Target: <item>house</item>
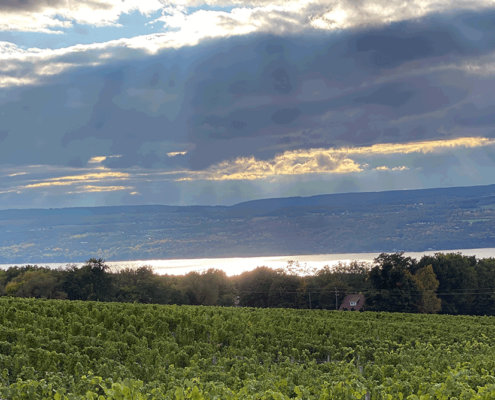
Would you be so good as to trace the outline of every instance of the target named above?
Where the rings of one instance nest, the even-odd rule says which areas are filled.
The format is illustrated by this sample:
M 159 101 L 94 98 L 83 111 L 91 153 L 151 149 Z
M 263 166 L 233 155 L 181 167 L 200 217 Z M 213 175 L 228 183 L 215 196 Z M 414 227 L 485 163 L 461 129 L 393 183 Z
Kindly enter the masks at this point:
M 350 294 L 352 295 L 347 295 L 344 299 L 339 309 L 339 311 L 347 310 L 352 311 L 359 311 L 364 307 L 365 303 L 365 299 L 364 295 L 360 294 Z

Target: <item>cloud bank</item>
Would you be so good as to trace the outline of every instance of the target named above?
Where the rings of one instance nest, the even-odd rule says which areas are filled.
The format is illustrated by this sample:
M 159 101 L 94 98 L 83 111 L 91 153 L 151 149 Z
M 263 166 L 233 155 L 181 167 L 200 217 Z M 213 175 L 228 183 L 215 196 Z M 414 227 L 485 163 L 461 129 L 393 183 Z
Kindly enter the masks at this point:
M 123 14 L 128 14 L 135 11 L 148 15 L 163 8 L 163 4 L 157 0 L 138 1 L 134 0 L 76 0 L 3 0 L 0 5 L 0 30 L 7 31 L 39 32 L 53 34 L 61 34 L 65 33 L 59 28 L 70 28 L 75 23 L 96 26 L 119 26 L 118 19 Z
M 492 1 L 249 1 L 87 1 L 7 1 L 0 5 L 0 195 L 1 207 L 153 203 L 188 204 L 243 201 L 254 196 L 305 195 L 337 191 L 407 188 L 493 183 L 495 123 L 495 101 L 492 94 L 495 68 L 495 6 Z

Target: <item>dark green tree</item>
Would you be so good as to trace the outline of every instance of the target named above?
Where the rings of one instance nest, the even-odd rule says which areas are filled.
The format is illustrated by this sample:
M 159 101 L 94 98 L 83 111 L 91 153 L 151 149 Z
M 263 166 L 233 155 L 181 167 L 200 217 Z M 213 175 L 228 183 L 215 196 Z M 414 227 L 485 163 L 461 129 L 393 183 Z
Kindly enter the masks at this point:
M 296 275 L 291 275 L 284 273 L 278 273 L 272 283 L 269 290 L 268 306 L 275 308 L 306 308 L 301 305 L 306 303 L 304 293 L 301 287 L 302 279 Z
M 342 301 L 350 289 L 348 284 L 343 280 L 343 276 L 339 273 L 336 273 L 333 268 L 326 266 L 317 272 L 314 280 L 318 289 L 318 294 L 312 297 L 315 299 L 315 306 L 318 308 L 328 309 L 333 310 L 338 309 Z
M 495 282 L 495 258 L 486 258 L 478 261 L 476 267 L 475 266 L 477 281 L 477 294 L 472 304 L 471 313 L 475 315 L 495 315 L 495 296 L 494 292 Z
M 174 287 L 172 281 L 166 277 L 162 277 L 154 273 L 152 266 L 142 266 L 138 268 L 124 268 L 119 270 L 114 274 L 115 296 L 116 300 L 122 302 L 133 302 L 163 304 L 184 304 L 188 302 L 179 290 Z
M 224 271 L 212 268 L 201 273 L 195 272 L 191 272 L 186 275 L 180 280 L 178 285 L 181 290 L 188 298 L 189 304 L 198 305 L 211 305 L 232 306 L 237 295 L 234 284 L 227 276 Z
M 414 274 L 416 269 L 431 265 L 438 281 L 439 285 L 437 290 L 438 296 L 442 301 L 442 308 L 440 313 L 445 314 L 471 314 L 476 297 L 475 293 L 478 287 L 478 280 L 476 270 L 477 261 L 475 257 L 470 257 L 464 256 L 459 253 L 452 253 L 448 254 L 438 253 L 433 256 L 424 256 L 420 260 L 412 269 Z
M 370 272 L 370 281 L 372 286 L 370 291 L 366 298 L 367 310 L 374 311 L 403 312 L 417 312 L 417 305 L 421 299 L 421 293 L 416 283 L 411 274 L 410 269 L 415 265 L 416 261 L 409 257 L 404 257 L 403 253 L 387 254 L 383 253 L 374 260 L 375 265 Z
M 80 269 L 74 265 L 68 267 L 65 273 L 66 274 L 63 286 L 64 291 L 66 292 L 70 300 L 90 300 L 109 301 L 113 299 L 113 280 L 108 267 L 103 259 L 90 258 Z
M 237 283 L 239 290 L 239 305 L 247 307 L 269 307 L 269 302 L 270 288 L 277 275 L 276 271 L 267 267 L 263 266 L 250 271 L 242 273 L 237 279 Z

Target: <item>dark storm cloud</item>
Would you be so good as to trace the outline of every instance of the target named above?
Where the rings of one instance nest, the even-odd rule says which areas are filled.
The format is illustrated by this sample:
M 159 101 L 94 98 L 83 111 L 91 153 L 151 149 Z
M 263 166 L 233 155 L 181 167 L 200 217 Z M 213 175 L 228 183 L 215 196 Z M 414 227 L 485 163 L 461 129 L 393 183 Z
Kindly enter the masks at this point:
M 288 150 L 450 138 L 470 134 L 469 127 L 490 127 L 494 124 L 495 101 L 490 93 L 494 78 L 489 77 L 473 92 L 473 83 L 481 79 L 462 70 L 463 62 L 470 57 L 481 57 L 494 51 L 495 33 L 490 21 L 495 15 L 470 13 L 448 19 L 431 18 L 426 21 L 404 22 L 366 32 L 342 32 L 337 35 L 320 35 L 282 38 L 257 36 L 213 40 L 192 48 L 182 48 L 126 63 L 91 69 L 87 68 L 50 78 L 51 83 L 40 87 L 20 90 L 16 100 L 0 104 L 3 132 L 10 132 L 8 137 L 0 132 L 0 155 L 4 161 L 15 164 L 37 163 L 66 165 L 80 169 L 94 156 L 120 155 L 102 162 L 108 168 L 139 166 L 146 168 L 167 168 L 182 167 L 200 170 L 224 160 L 253 156 L 266 160 L 283 151 Z M 85 55 L 74 53 L 61 58 L 62 62 L 83 63 Z M 481 95 L 487 99 L 483 107 L 473 104 L 474 96 Z M 167 153 L 185 151 L 183 155 L 171 157 Z M 449 64 L 456 68 L 434 69 Z
M 290 78 L 286 70 L 282 68 L 278 68 L 272 72 L 271 76 L 273 84 L 273 88 L 280 93 L 287 94 L 291 91 L 292 87 L 290 82 Z
M 265 49 L 268 54 L 271 55 L 284 52 L 284 48 L 283 45 L 279 44 L 270 44 L 270 43 L 266 45 Z
M 453 120 L 460 125 L 465 126 L 495 126 L 495 105 L 491 105 L 487 107 L 479 108 L 472 104 L 467 104 L 462 107 L 456 114 Z
M 379 69 L 391 69 L 420 59 L 423 64 L 417 66 L 433 66 L 440 62 L 461 62 L 464 55 L 476 55 L 492 51 L 491 39 L 493 32 L 487 32 L 476 44 L 466 39 L 461 31 L 442 20 L 434 20 L 424 32 L 425 24 L 401 23 L 379 32 L 363 33 L 325 42 L 315 40 L 304 50 L 297 41 L 279 40 L 260 41 L 256 49 L 258 56 L 230 68 L 215 69 L 216 56 L 212 55 L 208 61 L 213 77 L 218 70 L 227 81 L 230 73 L 234 78 L 228 82 L 228 90 L 223 89 L 223 81 L 209 79 L 199 84 L 196 102 L 204 107 L 194 121 L 209 121 L 211 124 L 193 123 L 194 128 L 189 137 L 192 142 L 209 142 L 209 152 L 218 147 L 218 154 L 230 151 L 231 156 L 244 155 L 244 142 L 238 139 L 242 137 L 265 142 L 255 137 L 271 136 L 270 141 L 280 144 L 301 141 L 287 134 L 299 129 L 312 131 L 321 140 L 321 129 L 325 129 L 323 141 L 313 140 L 314 148 L 336 140 L 342 144 L 371 144 L 390 140 L 401 141 L 439 138 L 444 136 L 436 130 L 446 121 L 430 120 L 428 126 L 407 123 L 391 126 L 388 121 L 408 116 L 434 112 L 464 100 L 469 94 L 469 90 L 455 82 L 436 81 L 433 71 L 393 78 L 396 82 L 361 86 L 381 75 Z M 260 88 L 261 77 L 279 71 L 281 63 L 292 66 L 290 75 L 291 96 L 280 97 L 271 91 L 274 86 L 264 83 Z M 236 96 L 252 99 L 270 95 L 273 102 L 254 108 L 236 108 Z M 233 129 L 233 119 L 247 121 L 247 126 L 238 133 Z M 310 85 L 312 92 L 300 93 L 311 79 L 316 83 Z M 274 108 L 269 122 L 266 118 L 266 111 Z M 192 158 L 203 156 L 199 146 Z M 216 145 L 216 141 L 229 139 L 230 143 Z M 229 53 L 233 59 L 238 59 L 234 48 Z M 205 115 L 210 106 L 214 115 Z M 279 129 L 285 122 L 291 125 L 284 129 Z M 324 117 L 330 111 L 334 112 L 331 118 Z M 269 157 L 274 155 L 269 152 L 259 157 Z M 201 127 L 210 131 L 201 133 Z M 273 139 L 280 135 L 285 139 Z M 286 107 L 275 107 L 282 103 Z M 206 81 L 208 86 L 201 90 Z
M 84 166 L 83 162 L 82 162 L 81 158 L 77 157 L 73 158 L 66 164 L 69 166 L 75 168 L 83 168 Z
M 156 72 L 155 72 L 149 80 L 149 85 L 152 87 L 154 87 L 160 83 L 160 75 L 158 71 Z M 169 81 L 172 82 L 174 81 Z M 173 87 L 173 84 L 172 85 Z
M 231 126 L 235 129 L 240 130 L 247 126 L 246 122 L 235 120 L 233 122 L 232 120 Z
M 441 56 L 451 53 L 459 53 L 468 52 L 469 45 L 457 41 L 453 38 L 450 32 L 444 31 L 437 32 L 433 31 L 427 31 L 416 34 L 409 35 L 399 29 L 386 34 L 372 34 L 358 37 L 351 42 L 349 56 L 354 57 L 366 65 L 379 68 L 391 68 L 396 67 L 406 62 L 436 56 Z
M 373 104 L 379 104 L 391 107 L 399 107 L 405 104 L 410 100 L 414 93 L 414 91 L 404 90 L 401 84 L 391 84 L 383 87 L 379 89 L 374 91 L 369 96 L 358 97 L 354 98 L 354 102 L 358 103 Z
M 155 163 L 166 157 L 165 152 L 160 156 L 154 151 L 150 151 L 145 154 L 139 154 L 140 145 L 147 142 L 154 143 L 165 141 L 180 140 L 181 125 L 179 121 L 162 109 L 167 107 L 170 114 L 172 108 L 168 103 L 175 103 L 179 96 L 175 93 L 170 92 L 168 82 L 161 77 L 167 78 L 171 75 L 176 75 L 175 71 L 165 69 L 160 65 L 154 65 L 144 72 L 143 76 L 132 68 L 128 67 L 119 68 L 105 73 L 102 78 L 102 85 L 92 109 L 90 118 L 77 129 L 70 130 L 64 134 L 61 140 L 62 147 L 66 148 L 73 143 L 90 138 L 111 142 L 110 151 L 123 157 L 109 160 L 107 165 L 111 167 L 128 167 L 134 165 L 138 165 L 150 168 Z M 139 87 L 135 89 L 134 84 Z
M 296 108 L 285 108 L 279 110 L 272 114 L 271 118 L 274 123 L 279 125 L 290 124 L 290 123 L 295 121 L 300 114 L 301 112 Z

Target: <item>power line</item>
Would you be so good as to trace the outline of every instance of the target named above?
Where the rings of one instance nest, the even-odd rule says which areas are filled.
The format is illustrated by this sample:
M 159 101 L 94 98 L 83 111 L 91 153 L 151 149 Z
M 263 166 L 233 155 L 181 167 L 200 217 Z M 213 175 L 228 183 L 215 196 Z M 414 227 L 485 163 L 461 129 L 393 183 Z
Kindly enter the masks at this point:
M 261 291 L 253 291 L 243 290 L 237 291 L 237 293 L 260 294 L 268 294 L 272 293 L 281 294 L 299 294 L 303 295 L 310 294 L 333 293 L 338 293 L 338 289 L 336 287 L 334 290 L 324 289 L 319 290 L 303 291 L 281 291 L 277 290 Z M 439 291 L 441 292 L 434 291 L 408 290 L 400 290 L 400 292 L 405 293 L 433 292 L 434 294 L 442 296 L 449 295 L 472 295 L 491 294 L 495 294 L 495 288 L 492 287 L 493 291 L 481 291 L 474 289 L 470 292 Z M 372 294 L 376 293 L 389 292 L 395 289 L 383 289 L 379 290 L 375 289 L 368 289 L 361 291 L 341 291 L 342 293 L 346 293 L 349 295 L 354 294 L 354 295 L 367 293 Z

